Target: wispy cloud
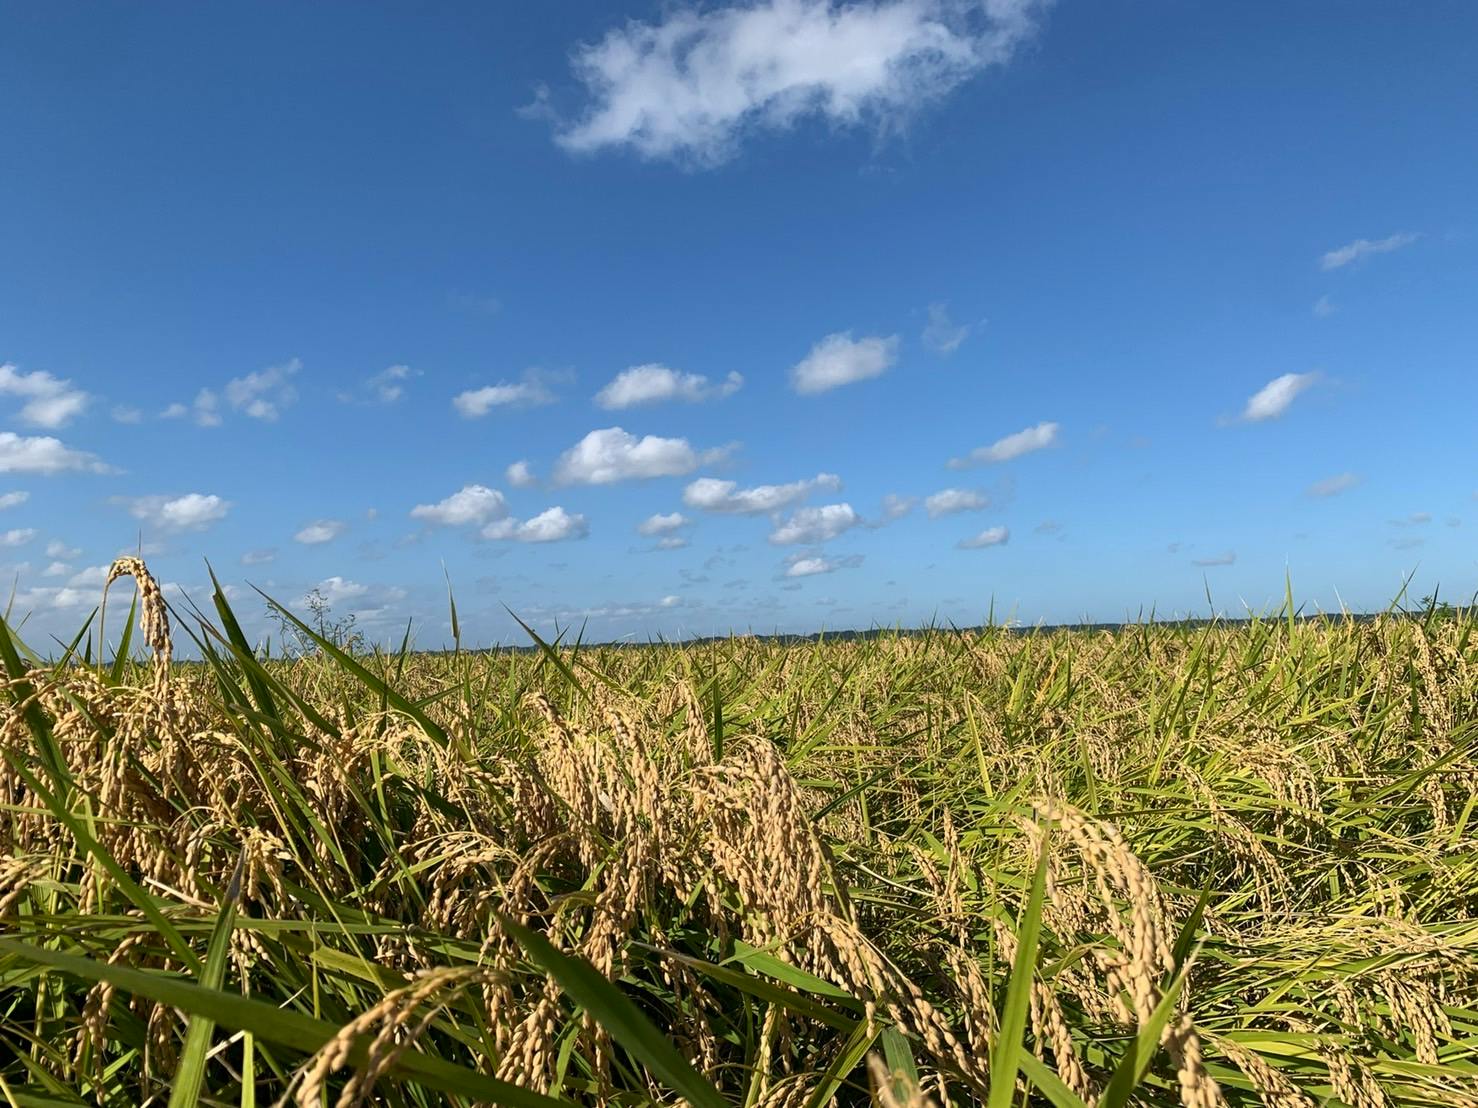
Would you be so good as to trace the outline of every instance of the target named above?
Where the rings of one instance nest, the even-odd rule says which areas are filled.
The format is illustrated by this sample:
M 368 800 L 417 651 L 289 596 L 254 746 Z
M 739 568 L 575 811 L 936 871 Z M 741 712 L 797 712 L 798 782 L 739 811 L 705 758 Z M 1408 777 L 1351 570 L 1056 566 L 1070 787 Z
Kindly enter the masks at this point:
M 1319 381 L 1319 373 L 1285 373 L 1269 382 L 1249 398 L 1242 414 L 1242 420 L 1250 422 L 1257 422 L 1281 417 L 1297 397 Z
M 0 495 L 0 509 L 7 509 L 16 507 L 28 501 L 30 496 L 29 492 L 21 490 L 19 491 L 11 491 Z
M 1060 430 L 1059 423 L 1047 421 L 1006 436 L 987 446 L 978 447 L 962 458 L 951 459 L 948 464 L 951 469 L 962 469 L 977 464 L 1000 463 L 1012 460 L 1029 453 L 1051 447 L 1057 443 Z
M 988 66 L 1004 64 L 1036 28 L 1036 15 L 1046 4 L 1027 0 L 992 0 L 984 5 L 953 0 L 875 0 L 865 3 L 839 3 L 834 0 L 759 0 L 727 7 L 670 7 L 660 23 L 631 22 L 576 50 L 572 64 L 590 99 L 584 115 L 557 128 L 556 141 L 568 151 L 582 153 L 626 147 L 642 156 L 698 166 L 716 166 L 735 154 L 743 137 L 760 129 L 785 129 L 810 116 L 840 128 L 868 124 L 889 129 Z M 542 101 L 535 111 L 552 114 Z
M 1433 517 L 1428 511 L 1413 512 L 1402 518 L 1390 520 L 1392 526 L 1401 527 L 1424 526 L 1431 523 Z
M 1312 313 L 1318 318 L 1327 318 L 1337 313 L 1339 309 L 1328 294 L 1318 297 L 1312 308 Z
M 1326 498 L 1336 496 L 1357 486 L 1361 479 L 1357 474 L 1345 472 L 1312 483 L 1305 491 L 1308 496 L 1318 498 Z
M 180 419 L 189 418 L 198 426 L 210 428 L 222 425 L 220 410 L 220 401 L 216 392 L 208 388 L 202 388 L 197 394 L 193 402 L 189 405 L 177 402 L 169 404 L 160 414 L 161 419 Z
M 479 418 L 498 408 L 528 408 L 556 403 L 557 398 L 548 385 L 551 376 L 535 368 L 525 372 L 521 380 L 516 382 L 503 381 L 497 384 L 464 391 L 453 398 L 452 405 L 464 418 Z
M 651 363 L 627 368 L 599 391 L 594 398 L 597 405 L 608 410 L 622 410 L 643 405 L 675 400 L 693 403 L 728 397 L 740 389 L 744 382 L 742 375 L 733 371 L 721 382 L 712 382 L 704 375 L 681 372 L 660 364 Z
M 955 323 L 951 318 L 946 305 L 942 303 L 930 304 L 928 311 L 928 319 L 921 336 L 922 344 L 929 350 L 941 356 L 947 356 L 955 352 L 967 338 L 971 329 L 969 325 Z
M 225 388 L 225 396 L 231 407 L 251 418 L 269 422 L 276 421 L 283 410 L 296 402 L 297 394 L 293 379 L 301 368 L 300 359 L 293 358 L 286 362 L 229 380 Z
M 449 303 L 457 309 L 471 314 L 490 318 L 498 315 L 502 312 L 503 306 L 501 299 L 495 295 L 459 292 L 449 295 Z
M 1341 268 L 1365 257 L 1393 252 L 1414 243 L 1421 237 L 1419 233 L 1409 232 L 1400 232 L 1379 240 L 1357 239 L 1336 249 L 1326 252 L 1320 259 L 1321 270 L 1329 271 Z
M 388 367 L 366 378 L 354 389 L 338 392 L 340 402 L 349 403 L 390 405 L 404 398 L 407 383 L 415 377 L 421 376 L 421 372 L 403 364 L 397 364 Z
M 885 495 L 882 500 L 881 521 L 885 523 L 894 521 L 903 517 L 910 513 L 918 502 L 916 497 L 891 493 Z
M 851 332 L 838 332 L 827 336 L 814 345 L 809 354 L 791 369 L 791 382 L 794 390 L 803 395 L 812 395 L 831 390 L 844 385 L 880 376 L 897 361 L 898 336 L 853 338 Z
M 1237 556 L 1233 550 L 1222 553 L 1192 560 L 1192 565 L 1199 567 L 1208 567 L 1229 566 L 1235 563 Z
M 33 528 L 17 528 L 0 532 L 0 547 L 14 548 L 24 545 L 32 541 L 37 536 L 37 531 Z

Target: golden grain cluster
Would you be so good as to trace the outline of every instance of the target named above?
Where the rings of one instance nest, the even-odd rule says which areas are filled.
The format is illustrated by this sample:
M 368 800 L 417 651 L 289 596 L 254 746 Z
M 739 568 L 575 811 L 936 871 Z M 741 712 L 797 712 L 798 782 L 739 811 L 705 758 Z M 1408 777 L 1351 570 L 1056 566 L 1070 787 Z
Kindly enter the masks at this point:
M 1459 611 L 1373 620 L 1129 628 L 1117 633 L 940 632 L 795 646 L 742 638 L 700 645 L 421 655 L 387 652 L 271 660 L 254 651 L 219 593 L 211 617 L 175 618 L 202 661 L 174 662 L 166 606 L 145 565 L 131 558 L 109 575 L 134 577 L 150 661 L 102 655 L 85 632 L 65 657 L 42 663 L 6 629 L 0 728 L 0 1097 L 19 1105 L 816 1105 L 1312 1106 L 1478 1105 L 1478 619 Z

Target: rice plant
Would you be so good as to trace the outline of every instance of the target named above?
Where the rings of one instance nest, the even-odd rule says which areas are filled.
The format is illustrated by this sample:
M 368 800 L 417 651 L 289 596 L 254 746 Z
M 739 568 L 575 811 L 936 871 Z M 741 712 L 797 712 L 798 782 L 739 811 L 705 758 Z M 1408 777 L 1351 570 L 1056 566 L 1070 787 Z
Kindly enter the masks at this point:
M 742 638 L 686 646 L 596 647 L 535 641 L 537 651 L 351 654 L 278 608 L 318 652 L 291 660 L 260 656 L 217 587 L 211 611 L 169 611 L 144 563 L 128 558 L 112 568 L 137 583 L 134 609 L 111 657 L 91 619 L 61 657 L 44 661 L 0 624 L 0 839 L 0 1093 L 10 1105 L 817 1105 L 1312 1106 L 1478 1105 L 1478 616 L 1465 610 L 1300 622 L 1292 613 L 1239 625 L 1141 625 L 1115 632 L 944 631 L 792 645 Z M 171 634 L 190 636 L 200 662 L 173 662 Z

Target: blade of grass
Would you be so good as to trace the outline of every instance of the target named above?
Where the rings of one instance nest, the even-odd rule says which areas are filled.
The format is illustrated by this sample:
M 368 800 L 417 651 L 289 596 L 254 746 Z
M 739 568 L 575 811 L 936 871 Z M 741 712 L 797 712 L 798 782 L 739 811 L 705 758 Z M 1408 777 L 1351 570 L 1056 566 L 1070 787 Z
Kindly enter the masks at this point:
M 312 1054 L 340 1033 L 340 1025 L 248 997 L 212 989 L 161 972 L 141 970 L 36 946 L 0 936 L 0 952 L 24 962 L 44 965 L 86 981 L 109 983 L 121 991 L 170 1005 L 187 1013 L 202 1013 L 222 1028 L 249 1031 L 260 1041 L 275 1044 L 303 1054 Z M 427 1089 L 517 1108 L 555 1108 L 569 1104 L 482 1074 L 431 1055 L 407 1052 L 389 1069 L 389 1074 L 402 1081 L 413 1081 Z M 363 1065 L 372 1035 L 367 1032 L 357 1037 L 349 1053 L 349 1061 Z
M 1017 922 L 1017 950 L 1000 1020 L 1000 1028 L 991 1060 L 987 1108 L 1009 1108 L 1014 1095 L 1023 1039 L 1025 1032 L 1035 971 L 1043 907 L 1048 854 L 1045 840 L 1040 851 L 1026 908 Z
M 116 685 L 122 681 L 125 669 L 129 662 L 133 632 L 137 619 L 138 592 L 136 588 L 132 593 L 130 607 L 109 673 L 111 682 Z M 102 644 L 99 647 L 101 663 L 101 652 L 106 644 Z
M 1176 976 L 1171 985 L 1164 993 L 1150 1017 L 1143 1025 L 1116 1067 L 1099 1101 L 1098 1108 L 1123 1108 L 1143 1080 L 1152 1065 L 1165 1027 L 1174 1015 L 1186 975 L 1182 972 Z
M 716 1089 L 681 1055 L 668 1038 L 647 1019 L 630 999 L 586 961 L 560 952 L 544 936 L 501 915 L 500 923 L 520 944 L 531 959 L 553 978 L 568 995 L 591 1015 L 611 1037 L 648 1068 L 661 1081 L 697 1108 L 724 1108 L 725 1101 Z
M 355 677 L 368 689 L 383 696 L 388 703 L 414 720 L 428 736 L 441 747 L 449 745 L 449 737 L 444 729 L 436 723 L 411 701 L 367 669 L 341 648 L 315 631 L 286 608 L 257 588 L 257 591 L 267 603 L 279 612 L 302 632 L 345 671 Z
M 179 1057 L 168 1108 L 196 1108 L 203 1087 L 208 1053 L 215 1024 L 206 1014 L 196 1012 L 190 1016 L 184 1046 Z M 245 857 L 239 856 L 233 873 L 222 898 L 216 925 L 210 940 L 204 965 L 199 980 L 200 987 L 218 991 L 223 983 L 241 890 L 241 882 Z

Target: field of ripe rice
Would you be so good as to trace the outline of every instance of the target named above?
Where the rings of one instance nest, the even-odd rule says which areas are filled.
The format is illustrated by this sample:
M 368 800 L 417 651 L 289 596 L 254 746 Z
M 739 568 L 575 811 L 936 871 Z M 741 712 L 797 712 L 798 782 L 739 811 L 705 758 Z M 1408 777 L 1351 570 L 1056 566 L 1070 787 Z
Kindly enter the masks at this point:
M 256 654 L 226 603 L 169 619 L 142 562 L 116 565 L 140 585 L 129 640 L 100 652 L 95 621 L 64 656 L 43 663 L 8 625 L 0 636 L 0 1103 L 15 1105 L 820 1105 L 1295 1106 L 1478 1105 L 1478 614 L 1443 609 L 1362 621 L 1276 618 L 1233 626 L 1141 626 L 1114 633 L 942 632 L 794 646 L 742 638 L 691 646 L 583 647 L 562 643 L 524 652 L 347 655 L 324 641 L 317 655 L 281 661 Z M 113 588 L 107 633 L 119 639 L 125 582 Z M 170 635 L 191 646 L 204 662 L 171 662 Z

